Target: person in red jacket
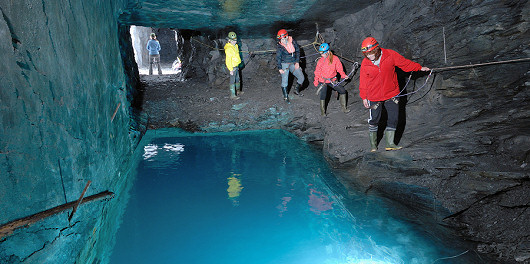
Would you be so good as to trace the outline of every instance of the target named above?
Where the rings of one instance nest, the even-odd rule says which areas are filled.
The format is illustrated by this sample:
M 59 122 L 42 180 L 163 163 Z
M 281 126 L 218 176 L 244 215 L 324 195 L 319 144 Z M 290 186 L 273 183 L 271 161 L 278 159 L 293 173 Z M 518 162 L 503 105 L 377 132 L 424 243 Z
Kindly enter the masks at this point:
M 317 95 L 320 91 L 320 107 L 322 116 L 326 116 L 326 108 L 325 103 L 328 90 L 332 89 L 338 92 L 341 106 L 344 113 L 350 112 L 346 105 L 346 91 L 343 86 L 337 85 L 337 73 L 340 73 L 341 78 L 348 79 L 348 77 L 343 70 L 343 66 L 338 57 L 332 54 L 328 43 L 324 43 L 320 45 L 319 50 L 321 57 L 317 63 L 314 74 L 314 84 L 317 88 L 321 82 L 321 86 L 317 89 Z
M 399 100 L 397 96 L 400 92 L 395 66 L 406 72 L 415 71 L 430 71 L 430 69 L 410 60 L 406 59 L 394 50 L 380 48 L 376 39 L 372 37 L 368 37 L 362 42 L 361 49 L 365 57 L 361 64 L 359 90 L 361 98 L 365 107 L 369 108 L 370 116 L 368 121 L 369 125 L 369 135 L 372 153 L 377 150 L 377 134 L 378 126 L 383 106 L 386 110 L 388 115 L 387 125 L 385 130 L 386 146 L 385 150 L 397 150 L 402 148 L 394 143 L 395 131 L 398 123 L 399 105 L 398 107 Z

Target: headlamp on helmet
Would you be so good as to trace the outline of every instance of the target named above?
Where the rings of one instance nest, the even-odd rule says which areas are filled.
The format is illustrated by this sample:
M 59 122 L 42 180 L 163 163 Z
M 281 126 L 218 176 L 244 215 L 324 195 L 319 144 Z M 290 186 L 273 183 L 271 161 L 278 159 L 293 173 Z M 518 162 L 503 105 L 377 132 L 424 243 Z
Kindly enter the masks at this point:
M 361 51 L 364 53 L 370 52 L 371 51 L 375 49 L 375 48 L 379 46 L 379 44 L 376 39 L 372 37 L 369 37 L 364 40 L 363 41 L 361 47 Z
M 288 34 L 287 30 L 283 29 L 282 29 L 278 31 L 277 35 L 277 39 L 280 40 L 285 37 L 288 37 Z

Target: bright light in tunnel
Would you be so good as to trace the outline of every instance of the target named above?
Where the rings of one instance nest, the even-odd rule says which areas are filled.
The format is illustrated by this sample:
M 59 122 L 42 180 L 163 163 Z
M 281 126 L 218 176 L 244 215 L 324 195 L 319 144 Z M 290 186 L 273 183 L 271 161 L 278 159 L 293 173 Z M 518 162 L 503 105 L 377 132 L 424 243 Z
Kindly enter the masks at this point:
M 138 51 L 138 48 L 141 47 L 140 34 L 139 29 L 138 27 L 133 25 L 133 26 L 130 27 L 131 40 L 132 40 L 134 54 L 135 60 L 139 68 L 140 68 L 141 65 L 143 65 L 143 59 L 141 53 L 141 51 Z
M 146 54 L 146 44 L 149 39 L 149 35 L 152 31 L 152 28 L 148 27 L 133 26 L 130 27 L 130 32 L 132 44 L 133 47 L 135 60 L 137 64 L 139 73 L 141 75 L 149 75 L 149 58 Z M 180 57 L 178 57 L 170 64 L 161 62 L 161 67 L 162 75 L 177 74 L 182 73 L 182 63 Z M 178 48 L 179 45 L 179 39 L 177 34 L 175 31 L 175 41 Z M 154 65 L 153 75 L 159 75 L 156 68 Z M 162 47 L 162 49 L 167 48 L 168 47 Z

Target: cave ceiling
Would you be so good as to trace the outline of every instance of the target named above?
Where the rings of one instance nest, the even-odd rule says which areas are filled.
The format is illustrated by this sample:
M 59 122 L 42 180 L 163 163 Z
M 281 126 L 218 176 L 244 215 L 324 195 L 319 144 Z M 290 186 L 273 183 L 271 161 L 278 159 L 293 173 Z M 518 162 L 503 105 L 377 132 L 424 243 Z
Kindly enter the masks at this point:
M 349 13 L 354 13 L 379 0 L 362 1 L 358 0 L 132 0 L 128 3 L 128 7 L 120 16 L 120 22 L 127 25 L 133 25 L 160 28 L 188 29 L 213 34 L 224 34 L 228 31 L 233 30 L 250 37 L 269 37 L 276 34 L 278 28 L 284 28 L 301 31 L 296 35 L 314 35 L 317 25 L 321 28 L 330 26 L 333 21 Z

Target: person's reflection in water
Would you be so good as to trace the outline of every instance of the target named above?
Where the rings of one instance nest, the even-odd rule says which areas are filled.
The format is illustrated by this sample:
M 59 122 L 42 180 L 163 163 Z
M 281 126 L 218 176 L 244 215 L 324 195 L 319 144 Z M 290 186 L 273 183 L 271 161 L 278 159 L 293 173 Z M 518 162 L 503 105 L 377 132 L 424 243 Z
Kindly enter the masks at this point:
M 227 188 L 228 195 L 228 199 L 232 201 L 234 207 L 239 205 L 239 201 L 238 199 L 243 188 L 240 180 L 241 174 L 237 174 L 232 172 L 230 177 L 228 177 L 228 190 Z
M 324 194 L 312 188 L 311 187 L 310 191 L 308 203 L 311 211 L 318 215 L 322 213 L 332 209 L 332 207 L 333 201 L 330 201 L 328 197 Z

